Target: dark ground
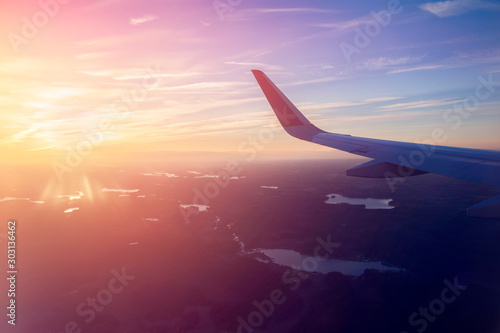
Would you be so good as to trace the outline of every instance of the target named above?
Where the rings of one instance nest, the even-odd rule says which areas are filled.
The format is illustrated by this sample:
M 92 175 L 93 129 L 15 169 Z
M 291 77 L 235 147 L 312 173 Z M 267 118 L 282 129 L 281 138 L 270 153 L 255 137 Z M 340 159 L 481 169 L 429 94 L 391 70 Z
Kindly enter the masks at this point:
M 244 166 L 238 176 L 246 177 L 232 180 L 208 201 L 209 211 L 191 215 L 187 224 L 178 205 L 193 203 L 194 191 L 215 185 L 215 178 L 196 178 L 188 169 L 211 175 L 223 169 L 224 164 L 209 167 L 168 165 L 143 167 L 138 165 L 94 167 L 86 173 L 89 185 L 85 187 L 84 175 L 73 174 L 70 181 L 55 184 L 51 171 L 33 173 L 27 168 L 3 168 L 1 197 L 15 197 L 46 201 L 42 205 L 25 201 L 0 201 L 0 215 L 5 225 L 0 231 L 5 235 L 8 218 L 17 218 L 18 269 L 17 322 L 16 328 L 1 322 L 1 332 L 64 332 L 68 322 L 77 323 L 74 332 L 200 332 L 236 332 L 241 321 L 251 321 L 259 327 L 241 326 L 239 332 L 500 332 L 500 221 L 465 217 L 465 208 L 499 193 L 497 189 L 435 175 L 424 175 L 408 179 L 392 194 L 384 179 L 365 179 L 346 177 L 344 171 L 359 161 L 320 160 L 303 162 L 291 161 L 253 163 Z M 306 273 L 258 260 L 262 255 L 249 253 L 253 248 L 290 249 L 313 256 L 318 236 L 341 245 L 330 254 L 332 259 L 378 261 L 403 268 L 403 273 L 368 270 L 359 278 L 334 272 L 328 274 Z M 109 288 L 113 269 L 135 277 L 91 318 L 76 311 L 90 297 L 103 296 Z M 359 198 L 392 198 L 395 208 L 388 210 L 366 210 L 362 206 L 325 204 L 326 195 L 333 193 Z M 441 301 L 446 279 L 453 284 L 455 279 L 467 288 L 447 304 Z M 266 304 L 275 290 L 281 291 L 281 302 L 256 314 L 258 307 L 253 303 Z M 102 192 L 101 188 L 140 189 L 121 198 L 118 192 Z M 61 194 L 76 194 L 76 190 L 86 193 L 79 201 L 54 197 Z M 181 176 L 176 178 L 141 175 L 153 171 L 163 171 Z M 437 315 L 429 314 L 429 320 L 417 312 L 432 305 Z M 2 303 L 7 304 L 7 285 L 2 281 Z M 63 213 L 71 207 L 79 207 L 78 211 Z M 2 238 L 2 254 L 7 252 Z M 412 324 L 408 319 L 416 312 Z M 91 309 L 84 304 L 81 309 Z

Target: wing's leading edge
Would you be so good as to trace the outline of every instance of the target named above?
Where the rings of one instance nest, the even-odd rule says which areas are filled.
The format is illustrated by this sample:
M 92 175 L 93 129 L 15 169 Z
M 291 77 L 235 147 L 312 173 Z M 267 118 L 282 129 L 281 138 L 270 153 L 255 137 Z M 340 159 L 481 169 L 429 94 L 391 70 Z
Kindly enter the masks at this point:
M 258 70 L 251 70 L 281 124 L 287 133 L 297 138 L 373 159 L 373 160 L 348 170 L 347 175 L 360 177 L 379 178 L 385 178 L 392 189 L 405 177 L 418 175 L 430 172 L 456 178 L 500 187 L 500 152 L 496 151 L 442 146 L 373 139 L 326 132 L 313 125 L 263 72 Z M 475 205 L 468 210 L 468 216 L 494 218 L 500 218 L 500 195 Z

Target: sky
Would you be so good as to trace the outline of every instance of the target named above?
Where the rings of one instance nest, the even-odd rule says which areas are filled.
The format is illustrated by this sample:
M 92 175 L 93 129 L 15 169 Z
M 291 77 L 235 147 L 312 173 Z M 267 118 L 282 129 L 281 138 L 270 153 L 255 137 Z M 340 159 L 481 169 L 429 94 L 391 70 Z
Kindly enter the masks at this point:
M 138 152 L 238 152 L 252 144 L 269 153 L 327 152 L 332 149 L 293 139 L 282 130 L 250 71 L 254 69 L 263 70 L 316 126 L 328 131 L 388 140 L 437 143 L 443 145 L 500 150 L 500 3 L 483 0 L 420 1 L 218 0 L 120 0 L 86 1 L 50 0 L 34 1 L 22 0 L 0 4 L 0 148 L 2 159 L 33 161 L 42 157 L 67 156 L 72 152 L 87 158 L 101 154 L 133 155 Z M 434 142 L 432 133 L 437 129 L 444 133 L 439 142 Z

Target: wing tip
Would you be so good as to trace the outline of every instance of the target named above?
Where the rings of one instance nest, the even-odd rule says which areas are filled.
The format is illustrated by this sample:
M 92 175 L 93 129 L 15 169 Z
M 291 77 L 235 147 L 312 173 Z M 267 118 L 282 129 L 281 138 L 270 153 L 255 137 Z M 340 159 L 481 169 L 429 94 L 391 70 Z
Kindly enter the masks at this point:
M 310 123 L 310 122 L 295 106 L 267 76 L 263 71 L 253 69 L 255 70 L 251 70 L 257 81 L 283 128 L 291 135 L 300 139 L 311 141 L 314 135 L 324 132 Z
M 252 69 L 251 71 L 254 75 L 255 76 L 260 75 L 264 75 L 263 71 L 256 69 Z

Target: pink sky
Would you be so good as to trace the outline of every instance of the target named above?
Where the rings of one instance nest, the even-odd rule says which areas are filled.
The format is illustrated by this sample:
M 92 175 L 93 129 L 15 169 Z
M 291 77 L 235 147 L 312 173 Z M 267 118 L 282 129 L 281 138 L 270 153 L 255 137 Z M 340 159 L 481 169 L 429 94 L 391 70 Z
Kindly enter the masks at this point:
M 1 5 L 2 34 L 0 56 L 0 121 L 3 129 L 0 135 L 1 150 L 8 156 L 21 154 L 29 158 L 40 153 L 58 154 L 94 138 L 94 151 L 127 153 L 141 151 L 238 151 L 238 147 L 267 127 L 273 127 L 273 140 L 265 145 L 266 151 L 325 151 L 329 149 L 295 140 L 276 127 L 277 121 L 249 71 L 254 68 L 264 70 L 317 126 L 329 131 L 401 141 L 422 141 L 429 137 L 434 128 L 443 127 L 448 135 L 445 145 L 496 149 L 500 138 L 498 129 L 499 101 L 497 90 L 455 129 L 452 122 L 443 121 L 443 115 L 474 92 L 480 78 L 499 73 L 500 52 L 494 45 L 499 33 L 488 28 L 488 18 L 471 17 L 451 5 L 439 12 L 432 6 L 407 5 L 367 47 L 357 54 L 354 62 L 348 62 L 340 47 L 344 43 L 352 43 L 356 27 L 361 29 L 372 20 L 370 10 L 385 10 L 385 3 L 364 8 L 347 3 L 325 4 L 296 1 L 278 1 L 272 4 L 262 1 L 223 2 L 223 7 L 215 8 L 211 1 L 149 1 L 115 0 L 87 2 L 71 1 L 62 5 L 54 0 L 9 2 Z M 464 31 L 455 23 L 461 19 L 486 21 L 484 31 Z M 413 33 L 417 27 L 427 26 L 417 35 Z M 478 42 L 474 37 L 483 34 L 483 42 Z M 499 9 L 493 6 L 487 10 L 494 12 Z

